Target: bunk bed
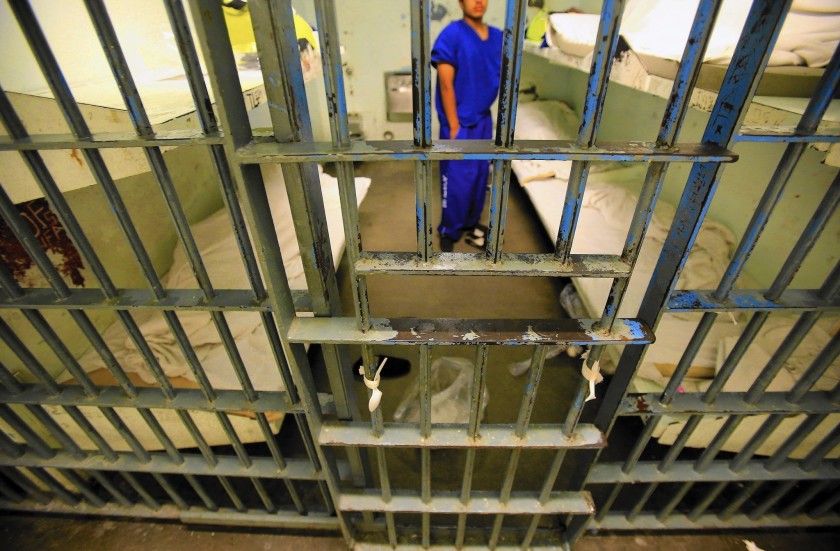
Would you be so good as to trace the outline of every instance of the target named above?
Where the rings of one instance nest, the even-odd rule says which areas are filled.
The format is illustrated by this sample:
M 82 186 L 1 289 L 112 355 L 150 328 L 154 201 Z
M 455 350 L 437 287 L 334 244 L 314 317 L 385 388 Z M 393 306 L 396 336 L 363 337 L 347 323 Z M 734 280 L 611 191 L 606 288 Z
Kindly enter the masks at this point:
M 641 186 L 646 167 L 636 164 L 626 167 L 619 163 L 594 163 L 588 178 L 573 242 L 572 254 L 621 254 L 637 199 L 632 190 Z M 649 346 L 631 386 L 631 392 L 658 393 L 663 391 L 703 314 L 665 313 L 656 330 L 656 342 Z M 549 237 L 554 240 L 559 229 L 571 162 L 557 161 L 518 160 L 512 162 L 512 169 L 534 207 Z M 735 235 L 724 225 L 708 217 L 702 226 L 678 284 L 679 289 L 708 289 L 717 287 L 736 245 Z M 673 206 L 660 200 L 657 204 L 624 299 L 618 313 L 618 317 L 635 317 L 658 259 L 675 211 Z M 565 102 L 536 101 L 519 104 L 515 138 L 531 140 L 569 140 L 574 138 L 580 118 Z M 679 392 L 704 392 L 746 325 L 744 321 L 720 315 L 693 362 Z M 796 320 L 788 316 L 772 316 L 723 390 L 727 392 L 745 392 L 765 366 L 770 356 Z M 769 391 L 788 391 L 837 330 L 831 320 L 822 320 L 811 332 L 770 386 Z M 573 283 L 590 317 L 600 317 L 610 289 L 612 279 L 590 278 L 573 278 Z M 704 418 L 687 445 L 693 447 L 706 447 L 727 417 Z M 767 416 L 751 416 L 727 441 L 724 450 L 739 451 Z M 673 443 L 684 425 L 686 417 L 664 416 L 654 435 L 663 444 Z M 763 454 L 772 453 L 800 423 L 803 416 L 795 416 L 786 420 L 757 452 Z M 840 415 L 832 415 L 793 452 L 793 457 L 802 457 L 840 421 Z M 840 362 L 836 362 L 816 385 L 815 390 L 831 390 L 840 380 Z M 601 363 L 606 372 L 615 367 L 621 351 L 619 347 L 611 347 Z M 741 287 L 755 288 L 748 272 L 741 280 Z

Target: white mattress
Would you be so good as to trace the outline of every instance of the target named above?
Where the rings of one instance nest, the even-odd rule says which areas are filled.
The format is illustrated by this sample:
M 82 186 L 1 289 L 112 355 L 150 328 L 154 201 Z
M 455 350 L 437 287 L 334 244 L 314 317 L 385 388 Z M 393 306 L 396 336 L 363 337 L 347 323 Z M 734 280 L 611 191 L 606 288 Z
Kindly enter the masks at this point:
M 590 172 L 571 251 L 577 254 L 620 254 L 638 198 L 625 187 L 641 186 L 646 166 L 638 164 L 629 168 Z M 630 388 L 631 392 L 661 393 L 668 381 L 656 365 L 676 366 L 703 314 L 666 313 L 656 328 L 656 342 L 649 346 Z M 560 225 L 570 163 L 557 161 L 512 161 L 512 168 L 520 181 L 529 181 L 523 186 L 550 238 L 555 239 Z M 736 239 L 727 228 L 708 218 L 702 226 L 677 288 L 708 289 L 716 287 L 734 249 Z M 636 316 L 659 256 L 674 213 L 674 207 L 659 201 L 618 314 L 622 318 Z M 517 139 L 568 139 L 574 132 L 579 118 L 564 103 L 545 101 L 521 104 L 518 112 L 516 134 Z M 723 389 L 727 392 L 742 392 L 748 389 L 792 326 L 797 317 L 773 315 L 767 322 Z M 813 329 L 771 384 L 769 391 L 789 390 L 830 339 L 831 321 L 824 321 Z M 743 318 L 737 326 L 728 316 L 719 316 L 691 366 L 718 370 L 745 326 Z M 613 280 L 600 278 L 574 278 L 573 281 L 591 317 L 600 317 Z M 687 445 L 695 447 L 707 446 L 726 418 L 705 417 Z M 769 455 L 783 442 L 806 417 L 791 416 L 757 452 Z M 666 416 L 654 435 L 663 444 L 672 444 L 686 422 L 683 416 Z M 729 439 L 723 450 L 739 451 L 765 416 L 753 416 Z M 793 453 L 792 457 L 803 457 L 820 438 L 827 435 L 840 419 L 840 415 L 832 415 Z M 840 380 L 840 362 L 835 362 L 815 386 L 815 390 L 831 390 Z M 685 378 L 680 388 L 681 392 L 703 392 L 711 383 L 711 379 Z M 552 171 L 557 177 L 538 177 Z M 840 456 L 839 450 L 828 457 Z
M 213 286 L 218 289 L 248 289 L 248 281 L 226 209 L 222 209 L 191 227 Z M 256 390 L 275 391 L 284 389 L 258 314 L 253 312 L 226 312 L 225 317 Z M 215 326 L 207 312 L 183 312 L 178 316 L 212 385 L 218 389 L 241 389 Z M 276 231 L 291 289 L 306 289 L 305 277 L 281 169 L 278 165 L 265 165 L 263 170 Z M 162 315 L 153 312 L 137 314 L 135 318 L 166 374 L 171 377 L 195 379 Z M 321 183 L 334 263 L 338 266 L 345 242 L 337 180 L 322 172 Z M 120 323 L 114 323 L 104 333 L 104 338 L 124 369 L 150 382 L 154 380 Z M 163 280 L 165 288 L 194 289 L 198 287 L 183 250 L 177 246 L 173 253 L 173 265 Z M 104 364 L 96 352 L 91 350 L 79 360 L 87 372 L 105 368 Z M 357 201 L 361 203 L 370 185 L 370 178 L 356 178 Z
M 769 62 L 769 66 L 806 65 L 813 67 L 825 67 L 840 40 L 840 2 L 833 0 L 796 0 L 786 19 Z M 629 0 L 621 21 L 621 33 L 635 52 L 677 61 L 681 59 L 696 12 L 698 1 L 648 0 Z M 547 35 L 550 44 L 569 54 L 581 57 L 590 54 L 597 38 L 599 14 L 557 13 L 550 16 L 550 26 Z M 726 64 L 730 61 L 748 13 L 751 2 L 747 0 L 724 0 L 704 58 L 706 62 Z

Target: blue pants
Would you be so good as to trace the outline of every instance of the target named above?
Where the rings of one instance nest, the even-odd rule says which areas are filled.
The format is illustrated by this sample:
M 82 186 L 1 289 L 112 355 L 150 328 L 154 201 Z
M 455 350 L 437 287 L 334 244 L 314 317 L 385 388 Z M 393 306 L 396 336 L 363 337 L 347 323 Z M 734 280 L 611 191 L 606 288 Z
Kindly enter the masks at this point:
M 442 200 L 442 218 L 437 232 L 455 241 L 460 240 L 463 231 L 473 227 L 478 223 L 484 206 L 489 170 L 489 160 L 461 160 L 457 161 L 440 161 Z M 456 139 L 492 139 L 492 118 L 489 114 L 472 127 L 461 127 Z M 440 132 L 440 139 L 450 139 L 450 128 L 446 125 L 441 125 Z

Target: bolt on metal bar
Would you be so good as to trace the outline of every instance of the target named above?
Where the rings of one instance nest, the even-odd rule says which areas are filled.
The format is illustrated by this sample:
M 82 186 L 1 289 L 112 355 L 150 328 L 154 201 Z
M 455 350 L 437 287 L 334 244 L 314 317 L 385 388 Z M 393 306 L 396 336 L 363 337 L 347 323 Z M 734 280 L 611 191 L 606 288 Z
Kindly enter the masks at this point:
M 819 480 L 811 483 L 804 491 L 798 492 L 797 497 L 786 506 L 777 512 L 779 518 L 787 519 L 800 512 L 803 507 L 817 495 L 828 488 L 830 484 L 828 480 Z
M 331 453 L 313 445 L 308 435 L 319 432 L 322 415 L 304 346 L 289 343 L 284 336 L 290 322 L 295 316 L 294 305 L 283 265 L 282 255 L 276 239 L 268 237 L 274 235 L 274 227 L 261 174 L 258 168 L 236 164 L 232 169 L 231 174 L 244 203 L 249 225 L 257 244 L 254 248 L 266 279 L 267 288 L 281 336 L 280 341 L 287 358 L 295 385 L 301 393 L 300 398 L 307 414 L 305 419 L 295 416 L 311 461 L 316 469 L 326 466 L 326 479 L 318 483 L 328 511 L 334 511 L 333 497 L 339 490 L 335 460 Z M 219 105 L 219 115 L 226 132 L 224 151 L 228 157 L 251 140 L 252 135 L 241 93 L 240 85 L 230 44 L 226 39 L 227 33 L 221 7 L 210 0 L 192 0 L 191 7 L 198 23 L 196 30 L 209 71 L 210 81 Z M 348 543 L 353 542 L 347 526 L 339 512 L 339 524 Z M 266 67 L 274 48 L 262 49 L 261 66 Z M 259 9 L 262 4 L 255 2 L 252 8 Z M 266 21 L 257 17 L 251 21 Z
M 498 98 L 498 112 L 496 129 L 495 144 L 502 147 L 509 147 L 513 145 L 515 124 L 525 31 L 526 10 L 527 4 L 526 0 L 514 0 L 506 3 L 503 37 L 500 81 Z M 498 159 L 492 161 L 490 217 L 486 239 L 486 258 L 494 263 L 498 263 L 501 258 L 504 239 L 510 183 L 510 161 Z
M 792 480 L 777 484 L 771 492 L 751 511 L 747 515 L 749 519 L 756 520 L 765 515 L 773 505 L 774 505 L 783 497 L 796 485 L 798 481 Z

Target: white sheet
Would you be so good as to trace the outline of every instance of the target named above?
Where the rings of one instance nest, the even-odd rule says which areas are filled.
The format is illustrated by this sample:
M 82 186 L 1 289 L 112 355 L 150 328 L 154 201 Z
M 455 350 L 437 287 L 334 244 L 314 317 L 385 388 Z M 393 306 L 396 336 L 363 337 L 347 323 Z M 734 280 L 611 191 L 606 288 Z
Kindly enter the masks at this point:
M 645 166 L 635 166 L 619 170 L 589 174 L 572 248 L 573 253 L 620 254 L 637 200 L 634 194 L 615 184 L 620 182 L 642 184 Z M 648 347 L 630 390 L 636 392 L 661 392 L 669 380 L 657 369 L 656 364 L 677 365 L 703 314 L 664 314 L 656 330 L 656 342 Z M 734 249 L 735 239 L 729 229 L 708 218 L 701 228 L 678 283 L 677 288 L 707 289 L 716 287 Z M 674 215 L 674 207 L 659 201 L 619 312 L 619 317 L 634 317 L 640 305 Z M 561 177 L 537 179 L 523 186 L 549 235 L 553 238 L 559 229 L 569 170 L 560 168 L 558 163 L 543 165 L 533 161 L 512 161 L 512 168 L 520 180 L 548 166 L 553 166 Z M 515 138 L 565 140 L 575 133 L 578 117 L 564 103 L 544 101 L 520 104 Z M 764 326 L 723 390 L 729 392 L 745 392 L 756 378 L 795 322 L 796 316 L 772 316 Z M 769 391 L 789 391 L 828 342 L 831 321 L 824 321 L 811 331 L 770 385 Z M 746 324 L 736 325 L 722 315 L 713 326 L 691 366 L 719 370 Z M 575 278 L 574 283 L 593 317 L 600 317 L 611 284 L 611 279 Z M 805 416 L 791 416 L 757 452 L 766 455 L 772 453 L 794 432 Z M 743 424 L 722 448 L 727 451 L 739 451 L 767 416 L 752 416 Z M 707 446 L 726 418 L 705 417 L 687 445 L 693 447 Z M 672 445 L 685 423 L 684 416 L 666 416 L 653 435 L 663 444 Z M 802 457 L 837 424 L 840 415 L 832 415 L 792 453 L 792 457 Z M 815 386 L 816 390 L 831 390 L 840 380 L 840 362 L 835 362 Z M 680 390 L 686 392 L 702 392 L 711 385 L 711 380 L 685 378 Z M 840 449 L 828 456 L 840 456 Z
M 769 62 L 769 66 L 806 65 L 813 67 L 825 67 L 840 41 L 840 3 L 836 0 L 804 0 L 795 2 L 786 18 Z M 629 0 L 622 18 L 621 33 L 635 52 L 678 61 L 681 59 L 696 12 L 699 0 Z M 590 53 L 597 37 L 599 15 L 558 13 L 550 16 L 551 30 L 548 34 L 550 43 L 570 54 L 582 57 Z M 706 62 L 726 64 L 731 60 L 751 4 L 750 0 L 724 0 L 704 58 Z
M 191 226 L 197 243 L 214 288 L 221 289 L 248 289 L 248 281 L 226 208 Z M 256 390 L 284 390 L 258 314 L 245 312 L 226 312 L 225 317 Z M 203 312 L 184 312 L 178 316 L 212 385 L 219 389 L 241 389 L 239 383 L 216 328 L 208 314 Z M 276 231 L 291 289 L 306 289 L 306 283 L 282 173 L 278 165 L 266 165 L 263 170 Z M 135 316 L 146 339 L 167 376 L 195 379 L 162 315 L 147 314 Z M 345 244 L 337 180 L 322 172 L 321 183 L 334 263 L 338 264 Z M 125 370 L 136 373 L 149 383 L 154 380 L 141 357 L 119 323 L 114 323 L 104 333 L 104 338 Z M 176 246 L 171 269 L 163 279 L 166 288 L 196 289 L 197 285 L 183 250 Z M 106 367 L 92 349 L 80 359 L 87 372 Z M 356 178 L 356 192 L 359 203 L 365 197 L 370 183 L 370 178 Z

